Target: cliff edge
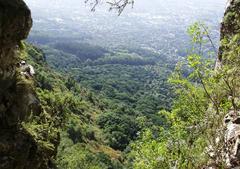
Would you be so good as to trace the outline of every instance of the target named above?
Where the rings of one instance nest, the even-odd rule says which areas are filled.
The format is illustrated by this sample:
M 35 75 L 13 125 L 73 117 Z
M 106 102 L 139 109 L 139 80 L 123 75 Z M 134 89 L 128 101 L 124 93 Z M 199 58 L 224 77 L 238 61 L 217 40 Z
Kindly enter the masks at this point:
M 40 145 L 40 143 L 32 133 L 24 127 L 23 122 L 27 121 L 35 114 L 41 114 L 43 110 L 42 110 L 37 97 L 36 97 L 33 77 L 26 76 L 27 71 L 23 70 L 22 63 L 23 65 L 21 50 L 23 44 L 21 41 L 27 37 L 32 26 L 31 12 L 25 3 L 21 0 L 0 0 L 0 169 L 41 169 L 54 168 L 52 161 L 56 154 L 56 149 L 47 149 L 46 146 Z

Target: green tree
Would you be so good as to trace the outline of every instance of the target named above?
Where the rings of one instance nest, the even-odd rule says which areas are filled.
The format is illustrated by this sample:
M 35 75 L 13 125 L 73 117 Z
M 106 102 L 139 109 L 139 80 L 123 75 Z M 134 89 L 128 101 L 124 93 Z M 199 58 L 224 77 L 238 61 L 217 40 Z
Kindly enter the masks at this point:
M 239 58 L 240 48 L 238 44 L 240 37 L 239 35 L 234 36 L 230 41 L 223 40 L 222 44 L 227 49 L 223 56 L 223 61 L 220 69 L 214 70 L 214 63 L 202 56 L 204 47 L 208 42 L 210 36 L 206 27 L 201 24 L 197 23 L 191 26 L 188 31 L 193 41 L 192 53 L 187 58 L 188 65 L 190 72 L 187 76 L 183 73 L 181 63 L 176 67 L 176 71 L 172 75 L 169 80 L 175 87 L 175 91 L 177 96 L 171 111 L 160 111 L 159 114 L 165 116 L 166 122 L 165 128 L 159 126 L 159 133 L 156 135 L 151 129 L 146 129 L 141 135 L 140 139 L 132 144 L 132 150 L 128 158 L 133 161 L 133 168 L 140 169 L 179 168 L 200 168 L 209 162 L 220 168 L 225 167 L 223 154 L 219 150 L 224 149 L 224 137 L 222 124 L 222 120 L 225 114 L 232 110 L 236 111 L 239 110 L 239 77 Z

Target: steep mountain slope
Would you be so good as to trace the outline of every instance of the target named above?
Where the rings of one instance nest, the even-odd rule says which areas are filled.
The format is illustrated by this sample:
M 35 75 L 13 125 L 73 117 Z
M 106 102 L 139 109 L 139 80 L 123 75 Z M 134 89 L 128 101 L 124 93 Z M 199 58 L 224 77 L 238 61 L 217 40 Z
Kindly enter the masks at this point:
M 97 168 L 101 169 L 108 168 L 121 168 L 121 165 L 119 161 L 122 157 L 121 152 L 114 150 L 105 144 L 105 139 L 103 136 L 103 132 L 96 123 L 96 118 L 105 111 L 106 105 L 95 95 L 87 89 L 80 86 L 79 84 L 66 74 L 62 75 L 53 70 L 47 65 L 44 53 L 39 49 L 29 44 L 25 44 L 25 50 L 21 52 L 26 54 L 25 60 L 35 68 L 36 74 L 34 79 L 36 83 L 36 90 L 38 98 L 46 116 L 34 116 L 31 121 L 25 122 L 24 125 L 30 133 L 34 135 L 39 139 L 45 135 L 45 130 L 47 130 L 49 135 L 59 132 L 61 138 L 58 150 L 56 163 L 57 167 L 62 169 L 69 168 Z M 43 118 L 45 119 L 43 121 L 39 120 Z

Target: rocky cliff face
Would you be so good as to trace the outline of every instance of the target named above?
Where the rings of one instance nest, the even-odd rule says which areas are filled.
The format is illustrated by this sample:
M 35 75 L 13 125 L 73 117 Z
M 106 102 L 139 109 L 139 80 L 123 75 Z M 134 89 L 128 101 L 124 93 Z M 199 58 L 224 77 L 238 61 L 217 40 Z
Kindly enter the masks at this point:
M 1 111 L 0 117 L 1 125 L 5 127 L 15 125 L 19 122 L 24 119 L 27 114 L 29 106 L 25 103 L 21 103 L 21 101 L 26 101 L 29 93 L 32 93 L 29 91 L 22 91 L 21 88 L 25 90 L 29 90 L 32 88 L 25 83 L 19 84 L 21 80 L 20 74 L 18 73 L 17 66 L 18 62 L 20 62 L 19 57 L 18 45 L 22 39 L 26 38 L 29 32 L 32 25 L 32 21 L 30 11 L 24 3 L 24 2 L 17 0 L 13 0 L 9 1 L 1 0 L 0 3 L 0 104 L 0 113 Z
M 239 71 L 239 57 L 240 57 L 238 49 L 240 45 L 240 0 L 230 0 L 225 12 L 221 27 L 221 44 L 219 49 L 218 62 L 218 69 L 225 69 L 221 67 L 228 66 L 228 69 L 237 74 L 232 77 L 238 77 Z M 233 106 L 224 119 L 225 135 L 224 133 L 225 143 L 224 150 L 222 150 L 226 165 L 230 168 L 240 167 L 240 120 L 239 99 L 239 88 L 236 84 L 235 87 L 234 88 L 232 84 L 232 93 L 227 96 L 231 99 L 233 103 L 234 102 Z M 235 83 L 235 84 L 239 83 L 240 82 Z M 232 78 L 235 79 L 237 78 Z
M 224 39 L 228 39 L 229 40 L 235 35 L 239 33 L 240 33 L 240 0 L 227 0 L 229 1 L 225 11 L 223 20 L 221 25 L 220 36 L 220 40 L 223 41 Z M 221 63 L 223 61 L 223 57 L 225 51 L 226 53 L 228 49 L 224 48 L 224 45 L 221 45 L 219 51 L 219 53 L 218 58 Z
M 28 120 L 30 114 L 38 114 L 42 111 L 34 92 L 34 86 L 33 79 L 29 78 L 22 72 L 20 64 L 21 58 L 21 54 L 20 49 L 21 45 L 21 41 L 27 37 L 32 25 L 31 13 L 29 9 L 22 0 L 0 0 L 0 169 L 42 169 L 53 168 L 54 166 L 51 161 L 57 153 L 53 150 L 49 151 L 46 149 L 42 148 L 36 140 L 33 135 L 22 126 L 22 122 Z

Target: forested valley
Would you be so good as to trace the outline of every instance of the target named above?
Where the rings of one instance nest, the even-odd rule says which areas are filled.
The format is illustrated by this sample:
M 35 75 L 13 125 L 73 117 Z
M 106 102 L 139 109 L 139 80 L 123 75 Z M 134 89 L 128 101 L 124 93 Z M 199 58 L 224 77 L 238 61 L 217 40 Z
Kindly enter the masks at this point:
M 210 13 L 207 8 L 204 15 L 195 16 L 196 18 L 189 18 L 188 13 L 182 11 L 182 18 L 186 16 L 192 21 L 181 21 L 185 26 L 180 23 L 176 22 L 179 28 L 174 27 L 175 22 L 173 17 L 174 13 L 157 13 L 153 16 L 159 16 L 166 17 L 166 19 L 156 20 L 141 15 L 134 18 L 135 13 L 126 15 L 122 14 L 119 20 L 111 25 L 113 14 L 109 13 L 105 15 L 98 11 L 94 14 L 97 23 L 91 23 L 92 18 L 81 13 L 73 14 L 70 11 L 70 16 L 62 16 L 57 13 L 53 13 L 51 17 L 43 20 L 42 16 L 37 13 L 37 22 L 27 40 L 40 48 L 44 54 L 46 63 L 53 71 L 66 78 L 65 81 L 66 88 L 72 93 L 77 103 L 74 104 L 76 112 L 70 109 L 70 116 L 66 111 L 67 124 L 71 123 L 60 133 L 63 138 L 59 146 L 58 159 L 58 164 L 60 168 L 91 168 L 90 166 L 101 168 L 132 168 L 132 153 L 134 149 L 135 141 L 139 140 L 146 132 L 152 131 L 156 138 L 160 137 L 161 130 L 169 130 L 169 123 L 166 115 L 158 112 L 172 110 L 177 95 L 176 91 L 177 86 L 170 82 L 169 79 L 174 71 L 179 62 L 183 62 L 183 76 L 188 76 L 190 70 L 187 65 L 187 60 L 186 56 L 192 52 L 191 49 L 194 42 L 191 42 L 191 34 L 188 28 L 192 25 L 192 29 L 202 29 L 200 25 L 206 23 L 195 23 L 198 18 L 204 20 Z M 218 24 L 214 25 L 221 16 L 221 11 L 219 15 L 206 22 L 212 27 L 208 32 L 214 42 L 214 45 L 218 46 Z M 214 61 L 215 55 L 211 44 L 208 41 L 202 49 L 205 58 Z M 82 97 L 82 89 L 75 90 L 77 85 L 87 91 L 89 101 L 82 99 L 79 101 L 78 97 Z M 167 19 L 173 19 L 172 23 L 160 29 L 150 21 L 159 22 L 158 27 L 167 22 Z M 80 18 L 84 18 L 90 22 L 83 26 Z M 98 23 L 104 26 L 103 30 L 98 27 Z M 56 12 L 62 8 L 56 6 Z M 48 77 L 43 77 L 45 81 L 49 81 Z M 116 29 L 120 27 L 117 31 L 119 35 L 112 29 Z M 127 25 L 127 23 L 134 24 L 138 26 Z M 144 21 L 137 21 L 138 17 Z M 120 29 L 123 25 L 127 29 Z M 144 34 L 138 37 L 137 33 Z M 178 5 L 173 4 L 173 9 Z M 105 18 L 109 22 L 103 22 Z M 59 84 L 52 86 L 56 88 Z M 93 25 L 97 27 L 88 27 Z M 95 110 L 91 108 L 96 106 Z M 204 25 L 207 29 L 208 25 Z M 171 29 L 170 33 L 167 29 Z M 153 41 L 149 41 L 152 37 Z M 61 27 L 62 31 L 58 29 Z
M 0 140 L 0 160 L 0 169 L 13 169 L 13 164 L 22 169 L 26 169 L 30 166 L 39 166 L 35 169 L 163 169 L 172 168 L 187 169 L 200 168 L 205 169 L 231 168 L 240 164 L 238 149 L 238 137 L 231 137 L 231 146 L 226 140 L 230 136 L 226 133 L 229 121 L 238 124 L 240 103 L 239 82 L 239 71 L 240 7 L 240 0 L 232 0 L 228 7 L 225 1 L 207 0 L 178 1 L 173 0 L 146 2 L 135 2 L 131 9 L 131 1 L 125 6 L 123 11 L 113 4 L 99 4 L 95 5 L 88 1 L 73 0 L 69 2 L 65 0 L 24 0 L 32 11 L 33 26 L 27 39 L 16 42 L 18 59 L 12 59 L 13 65 L 17 65 L 16 74 L 13 78 L 17 95 L 11 96 L 13 87 L 9 87 L 9 91 L 5 92 L 5 86 L 10 81 L 4 74 L 0 82 L 1 89 L 0 119 L 8 119 L 1 125 L 3 129 L 2 133 L 6 133 L 4 128 L 11 133 L 23 133 L 24 137 L 30 138 L 32 146 L 25 152 L 33 155 L 20 155 L 12 151 L 9 156 L 6 155 L 9 150 L 4 145 L 11 136 L 3 134 Z M 26 112 L 23 118 L 11 113 L 11 109 L 15 111 Z M 10 116 L 5 114 L 1 115 L 1 111 L 10 112 Z M 19 144 L 25 144 L 24 139 L 20 139 Z M 0 7 L 6 5 L 0 1 Z M 18 106 L 9 106 L 10 102 Z M 109 13 L 109 5 L 113 8 Z M 237 135 L 238 131 L 230 132 Z M 31 162 L 24 164 L 23 160 Z M 28 109 L 21 105 L 28 105 Z M 7 5 L 16 7 L 10 3 Z

